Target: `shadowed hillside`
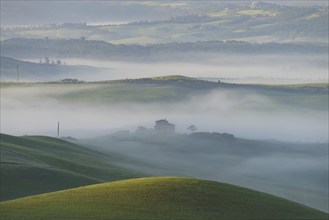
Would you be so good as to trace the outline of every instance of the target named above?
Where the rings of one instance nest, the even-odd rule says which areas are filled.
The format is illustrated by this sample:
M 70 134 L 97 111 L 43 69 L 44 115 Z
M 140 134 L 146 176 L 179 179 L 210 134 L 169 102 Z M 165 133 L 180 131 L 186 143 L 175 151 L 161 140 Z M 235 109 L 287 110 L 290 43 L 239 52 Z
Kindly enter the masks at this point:
M 59 63 L 40 63 L 28 62 L 6 57 L 1 56 L 1 80 L 8 81 L 16 81 L 17 77 L 17 65 L 19 69 L 19 75 L 20 81 L 42 81 L 57 80 L 70 77 L 79 76 L 89 73 L 94 73 L 100 70 L 100 68 L 91 67 L 87 66 L 75 66 L 65 65 L 59 60 L 51 61 Z
M 1 200 L 6 200 L 36 194 L 54 191 L 108 181 L 130 178 L 140 176 L 139 174 L 127 169 L 123 169 L 113 165 L 113 162 L 121 158 L 114 155 L 104 154 L 91 149 L 87 149 L 78 145 L 59 139 L 49 137 L 37 136 L 14 137 L 9 135 L 1 134 Z

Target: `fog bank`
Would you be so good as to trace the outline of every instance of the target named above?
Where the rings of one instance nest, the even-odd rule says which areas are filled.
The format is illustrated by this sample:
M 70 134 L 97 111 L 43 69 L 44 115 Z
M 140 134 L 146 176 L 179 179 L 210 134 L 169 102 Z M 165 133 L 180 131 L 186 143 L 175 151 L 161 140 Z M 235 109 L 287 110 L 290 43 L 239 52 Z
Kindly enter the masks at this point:
M 214 80 L 220 79 L 225 82 L 242 83 L 292 84 L 299 83 L 328 82 L 328 55 L 299 55 L 295 54 L 287 55 L 240 55 L 200 54 L 188 54 L 188 53 L 172 60 L 166 61 L 154 61 L 146 62 L 138 61 L 122 62 L 124 61 L 73 59 L 74 58 L 61 59 L 69 65 L 85 65 L 98 68 L 102 68 L 102 71 L 95 71 L 88 73 L 83 72 L 80 74 L 66 75 L 66 77 L 76 78 L 86 81 L 96 81 L 129 78 L 135 78 L 150 77 L 168 75 L 182 75 L 192 77 Z M 38 62 L 38 60 L 28 60 L 31 61 Z M 57 60 L 62 58 L 53 58 Z
M 103 135 L 120 130 L 127 130 L 134 131 L 137 126 L 153 127 L 155 120 L 166 118 L 172 123 L 176 124 L 176 130 L 180 133 L 186 133 L 189 125 L 194 124 L 199 131 L 228 132 L 240 137 L 252 139 L 272 139 L 290 141 L 299 141 L 324 142 L 328 141 L 328 118 L 327 109 L 314 109 L 310 106 L 295 106 L 288 103 L 278 103 L 268 96 L 253 92 L 224 90 L 209 92 L 205 94 L 199 94 L 178 102 L 152 102 L 148 103 L 124 102 L 111 102 L 73 101 L 66 101 L 60 97 L 64 97 L 72 91 L 83 91 L 95 89 L 99 85 L 86 86 L 82 85 L 68 86 L 57 84 L 46 84 L 39 86 L 33 86 L 22 88 L 1 88 L 1 132 L 18 135 L 31 134 L 43 134 L 53 136 L 57 133 L 57 122 L 61 121 L 61 136 L 90 137 Z

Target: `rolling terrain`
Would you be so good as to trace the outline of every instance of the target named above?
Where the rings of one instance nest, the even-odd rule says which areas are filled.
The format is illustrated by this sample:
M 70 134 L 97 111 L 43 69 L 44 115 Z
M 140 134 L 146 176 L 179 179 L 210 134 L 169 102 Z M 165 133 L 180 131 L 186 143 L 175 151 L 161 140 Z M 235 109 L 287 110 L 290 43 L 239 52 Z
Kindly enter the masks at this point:
M 92 82 L 62 82 L 28 83 L 1 83 L 2 103 L 2 112 L 8 116 L 2 120 L 7 133 L 11 133 L 9 121 L 27 121 L 19 126 L 23 133 L 17 133 L 21 135 L 34 131 L 24 131 L 29 123 L 35 119 L 34 113 L 37 109 L 40 113 L 37 118 L 42 118 L 48 125 L 55 124 L 49 117 L 49 112 L 59 121 L 66 122 L 71 128 L 75 128 L 75 133 L 69 133 L 65 136 L 80 136 L 79 132 L 88 137 L 104 135 L 112 131 L 135 129 L 137 125 L 143 125 L 146 121 L 151 122 L 161 117 L 169 117 L 173 120 L 182 122 L 182 126 L 190 126 L 186 123 L 198 123 L 204 131 L 229 132 L 241 137 L 241 130 L 237 128 L 245 125 L 239 121 L 247 120 L 255 126 L 259 126 L 261 130 L 256 131 L 254 137 L 243 136 L 247 138 L 285 140 L 287 132 L 297 131 L 305 129 L 302 136 L 298 132 L 292 133 L 294 141 L 306 137 L 320 137 L 322 141 L 327 141 L 327 134 L 321 131 L 327 127 L 323 119 L 327 117 L 328 105 L 328 83 L 278 86 L 274 85 L 246 85 L 221 82 L 211 82 L 183 76 L 165 76 L 163 77 L 132 79 Z M 282 129 L 272 132 L 262 128 L 266 126 L 279 126 L 290 121 L 285 127 L 287 131 L 279 134 Z M 184 123 L 178 115 L 185 112 L 188 119 Z M 49 133 L 39 130 L 34 133 L 49 135 Z M 24 114 L 19 113 L 21 108 L 25 108 Z M 310 126 L 303 126 L 305 119 Z M 137 112 L 142 117 L 133 117 Z M 44 131 L 54 128 L 44 127 Z M 181 128 L 179 132 L 185 132 L 185 128 Z M 265 135 L 258 132 L 271 132 Z M 43 108 L 35 108 L 41 104 Z M 226 115 L 226 117 L 217 117 L 221 115 Z M 40 127 L 46 123 L 39 123 Z M 21 117 L 28 114 L 30 117 Z M 206 119 L 203 114 L 207 112 Z M 84 126 L 87 121 L 89 126 Z M 96 133 L 94 129 L 100 129 Z M 244 128 L 250 130 L 249 126 Z M 209 120 L 209 116 L 214 118 Z
M 93 82 L 67 83 L 63 82 L 41 83 L 1 83 L 2 105 L 2 126 L 9 134 L 13 126 L 17 130 L 18 125 L 20 134 L 36 134 L 53 135 L 57 126 L 57 121 L 61 121 L 61 135 L 77 137 L 99 137 L 79 140 L 78 144 L 94 152 L 101 152 L 101 160 L 94 164 L 98 154 L 88 160 L 78 157 L 68 163 L 68 156 L 62 156 L 66 148 L 59 154 L 54 154 L 45 148 L 42 152 L 27 156 L 40 160 L 47 165 L 37 165 L 42 168 L 49 166 L 52 172 L 62 170 L 88 177 L 80 182 L 90 183 L 96 179 L 95 183 L 137 176 L 154 175 L 187 176 L 226 182 L 277 195 L 328 212 L 327 184 L 328 180 L 327 157 L 327 124 L 325 120 L 328 110 L 328 84 L 311 84 L 278 86 L 274 85 L 245 85 L 206 81 L 183 76 L 162 76 L 162 77 Z M 154 121 L 165 117 L 176 125 L 178 135 L 170 139 L 147 136 L 135 136 L 134 130 L 138 127 L 152 128 Z M 186 128 L 193 123 L 200 132 L 214 131 L 214 136 L 188 136 Z M 217 139 L 216 132 L 233 134 L 238 137 L 231 140 Z M 267 141 L 258 140 L 271 139 L 284 140 L 291 137 L 295 143 Z M 317 143 L 296 143 L 301 138 L 316 140 Z M 44 154 L 61 160 L 55 163 L 42 157 Z M 119 130 L 125 130 L 116 136 L 105 135 Z M 8 165 L 9 169 L 15 169 L 19 166 Z M 17 178 L 18 174 L 11 177 L 14 183 Z M 55 189 L 72 188 L 65 185 Z M 31 189 L 31 194 L 42 193 Z M 11 193 L 21 193 L 11 188 Z M 31 123 L 35 124 L 31 131 Z M 31 138 L 21 137 L 25 140 Z
M 65 189 L 97 183 L 141 176 L 141 173 L 113 165 L 114 161 L 123 159 L 113 155 L 106 154 L 90 149 L 56 138 L 41 136 L 29 136 L 17 137 L 1 133 L 1 192 L 0 196 L 2 201 L 16 198 L 26 196 Z
M 269 219 L 328 219 L 328 214 L 304 206 L 290 201 L 255 191 L 227 184 L 202 180 L 185 178 L 167 177 L 157 177 L 155 178 L 148 178 L 134 179 L 94 185 L 56 192 L 18 199 L 5 202 L 1 202 L 1 217 L 10 220 L 15 220 L 22 219 L 26 220 L 51 219 L 70 219 L 74 218 L 83 219 Z
M 1 105 L 0 136 L 0 220 L 68 220 L 73 219 L 120 220 L 133 219 L 172 220 L 265 219 L 289 220 L 296 219 L 329 219 L 329 152 L 328 145 L 329 139 L 328 26 L 329 9 L 327 1 L 214 1 L 52 1 L 9 1 L 1 1 L 1 28 L 0 45 L 1 49 L 0 82 Z
M 1 41 L 1 55 L 4 56 L 22 59 L 39 59 L 45 57 L 76 58 L 103 60 L 144 61 L 145 62 L 183 60 L 197 61 L 200 60 L 205 61 L 215 55 L 276 55 L 278 54 L 282 56 L 287 55 L 319 55 L 326 56 L 329 46 L 325 44 L 281 43 L 272 42 L 268 43 L 251 43 L 244 41 L 237 41 L 233 40 L 223 41 L 218 40 L 210 41 L 184 42 L 179 42 L 159 44 L 137 45 L 122 44 L 117 45 L 103 41 L 75 39 L 46 39 L 40 38 L 36 39 L 18 38 L 14 38 Z
M 72 101 L 75 100 L 85 102 L 96 102 L 100 103 L 115 102 L 144 102 L 149 103 L 160 102 L 164 103 L 169 102 L 185 101 L 197 96 L 201 96 L 213 92 L 222 92 L 231 91 L 239 93 L 261 94 L 270 99 L 277 105 L 291 106 L 293 107 L 297 106 L 315 109 L 325 109 L 328 107 L 327 102 L 329 87 L 327 83 L 306 85 L 279 86 L 245 85 L 204 81 L 193 78 L 182 76 L 165 76 L 163 77 L 146 78 L 131 80 L 119 80 L 109 81 L 104 83 L 100 82 L 96 88 L 78 92 L 72 91 L 58 97 L 59 99 Z M 267 106 L 269 108 L 276 106 Z
M 226 133 L 204 132 L 195 132 L 189 135 L 178 134 L 174 136 L 166 136 L 152 135 L 151 129 L 147 128 L 138 129 L 132 134 L 122 133 L 87 139 L 80 139 L 79 143 L 87 147 L 111 154 L 119 154 L 133 160 L 122 163 L 118 160 L 118 166 L 139 170 L 153 176 L 181 176 L 213 180 L 241 186 L 275 195 L 324 211 L 328 212 L 328 154 L 327 143 L 296 143 L 254 140 L 242 139 Z M 140 161 L 139 165 L 136 161 Z
M 104 105 L 111 103 L 173 103 L 183 101 L 187 101 L 196 96 L 202 97 L 202 96 L 216 91 L 224 93 L 230 91 L 238 93 L 242 93 L 259 94 L 266 97 L 275 103 L 276 106 L 267 106 L 267 108 L 282 106 L 295 108 L 295 107 L 315 109 L 328 109 L 327 103 L 329 86 L 327 83 L 299 84 L 287 85 L 271 85 L 235 84 L 231 83 L 207 81 L 189 77 L 176 75 L 169 75 L 160 77 L 133 79 L 116 80 L 92 82 L 66 82 L 24 83 L 15 84 L 17 83 L 6 82 L 1 84 L 1 89 L 4 93 L 16 90 L 26 90 L 26 98 L 29 99 L 29 90 L 42 90 L 46 92 L 34 95 L 43 98 L 53 99 L 65 103 L 93 104 Z M 59 89 L 62 92 L 55 92 Z
M 54 3 L 50 8 L 46 5 L 35 4 L 30 14 L 37 14 L 38 24 L 42 21 L 43 25 L 10 27 L 2 28 L 1 40 L 23 36 L 27 38 L 78 39 L 99 40 L 119 44 L 150 44 L 174 42 L 185 42 L 217 40 L 241 40 L 253 42 L 316 42 L 327 43 L 328 7 L 322 6 L 298 7 L 300 5 L 288 6 L 258 2 L 216 2 L 212 1 L 206 2 L 151 2 L 143 1 L 141 2 L 120 3 L 116 2 L 111 4 L 97 3 L 87 6 L 82 3 L 78 6 L 71 3 L 73 10 L 92 8 L 100 13 L 94 14 L 88 14 L 90 21 L 101 14 L 103 22 L 96 22 L 96 25 L 89 25 L 79 18 L 73 24 L 71 16 L 68 24 L 60 18 L 49 23 L 44 23 L 50 17 L 43 15 L 42 11 L 54 10 L 58 9 L 58 14 L 68 9 Z M 121 20 L 129 19 L 130 21 L 117 24 L 111 24 L 112 19 L 108 20 L 112 10 L 114 15 L 120 16 L 119 12 L 126 17 Z M 8 11 L 4 10 L 5 16 L 10 17 L 14 16 Z M 135 14 L 142 9 L 143 13 Z M 61 17 L 68 15 L 64 13 Z M 87 19 L 85 13 L 83 18 Z M 77 11 L 72 14 L 79 14 Z M 24 24 L 25 20 L 20 22 Z

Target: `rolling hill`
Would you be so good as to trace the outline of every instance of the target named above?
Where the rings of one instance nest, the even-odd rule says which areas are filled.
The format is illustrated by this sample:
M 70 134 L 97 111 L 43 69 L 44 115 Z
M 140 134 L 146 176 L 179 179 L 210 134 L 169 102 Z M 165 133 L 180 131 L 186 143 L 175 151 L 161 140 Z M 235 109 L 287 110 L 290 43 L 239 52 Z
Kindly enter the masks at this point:
M 118 156 L 106 154 L 90 149 L 56 138 L 39 136 L 31 136 L 17 137 L 4 134 L 1 134 L 1 183 L 1 195 L 0 193 L 1 200 L 6 200 L 26 196 L 65 189 L 97 183 L 142 176 L 140 173 L 113 165 L 113 161 L 124 160 Z
M 278 106 L 291 107 L 295 108 L 296 106 L 304 108 L 317 109 L 327 109 L 328 91 L 328 83 L 323 83 L 305 84 L 280 86 L 274 85 L 268 85 L 236 84 L 221 82 L 222 83 L 208 81 L 179 75 L 170 75 L 161 77 L 130 79 L 91 82 L 68 83 L 58 82 L 36 83 L 2 83 L 1 87 L 3 94 L 4 92 L 17 89 L 27 91 L 23 95 L 27 101 L 32 98 L 29 92 L 30 88 L 43 90 L 42 94 L 33 92 L 33 99 L 37 97 L 41 98 L 54 99 L 65 104 L 69 103 L 73 103 L 105 105 L 109 103 L 175 103 L 189 100 L 193 97 L 202 96 L 216 91 L 224 93 L 230 91 L 243 94 L 247 93 L 254 94 L 260 94 L 270 99 Z M 60 93 L 56 92 L 60 88 Z
M 148 178 L 134 179 L 94 185 L 79 188 L 18 199 L 1 203 L 1 217 L 8 220 L 14 220 L 22 219 L 26 220 L 51 219 L 166 219 L 278 219 L 328 219 L 328 214 L 307 207 L 290 201 L 248 189 L 226 184 L 210 181 L 186 178 L 166 177 Z
M 63 79 L 63 78 L 78 77 L 85 74 L 91 74 L 96 72 L 100 70 L 100 68 L 86 66 L 60 65 L 54 63 L 52 64 L 39 63 L 23 61 L 7 57 L 1 56 L 1 81 L 16 81 L 17 77 L 17 64 L 19 68 L 20 81 L 47 81 Z
M 2 199 L 9 199 L 84 185 L 133 177 L 159 175 L 190 176 L 234 183 L 275 194 L 323 210 L 327 210 L 328 198 L 324 196 L 327 191 L 327 144 L 295 144 L 287 143 L 271 144 L 263 142 L 238 139 L 231 141 L 211 140 L 207 137 L 194 139 L 183 135 L 164 140 L 157 137 L 136 138 L 133 134 L 126 137 L 97 138 L 79 142 L 89 146 L 89 152 L 83 147 L 57 139 L 44 137 L 16 137 L 3 135 L 1 142 L 1 160 L 2 164 L 1 168 L 9 170 L 2 173 Z M 254 109 L 257 113 L 252 122 L 253 126 L 258 125 L 262 129 L 247 127 L 247 129 L 261 133 L 264 126 L 275 135 L 284 133 L 275 130 L 266 119 L 262 125 L 258 119 L 262 113 L 273 115 L 282 113 L 289 115 L 298 113 L 307 118 L 310 112 L 316 112 L 322 122 L 328 111 L 328 84 L 316 84 L 277 86 L 243 85 L 212 82 L 181 76 L 164 76 L 162 77 L 83 83 L 1 83 L 2 105 L 2 114 L 10 115 L 16 109 L 23 109 L 21 114 L 14 113 L 15 118 L 22 116 L 18 126 L 29 123 L 26 119 L 27 112 L 32 112 L 29 117 L 38 120 L 49 120 L 48 110 L 52 117 L 49 122 L 52 130 L 53 118 L 59 118 L 67 130 L 62 132 L 68 136 L 83 135 L 88 137 L 107 134 L 112 129 L 135 129 L 138 125 L 147 126 L 159 117 L 166 117 L 177 125 L 178 133 L 193 123 L 201 131 L 206 131 L 199 124 L 203 121 L 199 119 L 199 111 L 203 114 L 208 111 L 202 106 L 209 106 L 215 114 L 211 131 L 231 133 L 241 137 L 232 127 L 244 125 L 239 122 L 218 120 L 218 115 L 225 111 L 215 105 L 210 105 L 202 100 L 213 92 L 225 95 L 230 99 L 252 94 L 251 98 L 247 97 L 232 106 L 231 110 L 248 111 Z M 186 111 L 196 110 L 196 114 L 186 119 L 187 126 L 175 116 L 175 109 L 172 116 L 167 116 L 168 112 L 191 101 L 192 105 Z M 276 130 L 285 130 L 289 136 L 295 127 L 286 126 L 287 128 L 280 127 Z M 302 160 L 310 161 L 304 166 L 293 165 L 289 162 L 296 161 L 297 164 Z M 153 110 L 154 104 L 159 105 L 167 112 Z M 134 121 L 137 114 L 149 114 L 138 121 Z M 310 125 L 310 133 L 300 132 L 306 136 L 313 135 L 314 126 Z M 79 130 L 81 121 L 88 125 L 83 131 Z M 48 178 L 39 178 L 40 173 L 51 173 Z M 42 117 L 39 106 L 44 106 L 46 114 Z M 253 99 L 254 94 L 267 97 L 265 99 Z M 126 128 L 118 128 L 125 122 L 132 123 Z M 28 182 L 24 186 L 23 180 L 17 181 L 21 175 Z M 27 127 L 26 133 L 39 133 Z M 258 169 L 258 161 L 262 161 L 262 169 Z M 210 99 L 215 104 L 223 101 Z M 84 108 L 88 109 L 87 114 L 83 113 Z M 239 112 L 233 116 L 238 118 Z M 53 146 L 59 148 L 56 152 Z M 95 118 L 98 123 L 94 126 Z M 278 162 L 285 159 L 285 163 Z M 59 174 L 63 177 L 54 177 Z M 67 179 L 66 183 L 60 180 Z M 304 121 L 298 117 L 298 121 Z M 210 119 L 206 123 L 212 123 Z
M 328 212 L 328 152 L 327 143 L 317 144 L 251 140 L 239 138 L 226 133 L 204 132 L 195 132 L 189 135 L 178 134 L 170 137 L 153 135 L 149 134 L 150 130 L 144 127 L 131 134 L 114 134 L 101 137 L 79 140 L 82 145 L 111 154 L 116 153 L 132 158 L 134 162 L 125 162 L 122 166 L 142 171 L 154 176 L 181 176 L 213 180 L 237 185 L 251 189 L 268 193 L 315 208 L 322 211 Z M 144 162 L 137 165 L 136 161 Z M 175 126 L 180 127 L 179 122 Z
M 255 42 L 319 42 L 326 43 L 328 34 L 328 7 L 323 6 L 305 7 L 300 7 L 301 2 L 296 2 L 294 7 L 260 2 L 239 1 L 235 2 L 212 1 L 206 2 L 163 2 L 133 1 L 128 4 L 119 2 L 110 4 L 98 3 L 85 3 L 73 4 L 67 8 L 59 4 L 43 5 L 30 3 L 34 7 L 28 7 L 15 3 L 16 7 L 26 10 L 31 9 L 30 16 L 24 16 L 24 20 L 38 13 L 36 25 L 7 28 L 2 28 L 1 39 L 15 38 L 24 36 L 30 38 L 78 39 L 82 37 L 91 40 L 100 40 L 117 44 L 143 44 L 177 42 L 188 42 L 218 40 L 243 40 Z M 109 16 L 113 16 L 112 20 L 124 16 L 120 20 L 129 20 L 134 22 L 113 25 L 109 21 Z M 50 22 L 48 14 L 42 16 L 40 13 L 53 10 L 58 14 L 57 19 Z M 98 21 L 99 25 L 89 25 L 81 22 L 92 22 L 93 17 L 103 14 L 102 22 Z M 14 20 L 19 19 L 10 11 L 4 10 L 5 16 Z M 83 12 L 91 8 L 96 12 L 87 15 Z M 70 15 L 65 22 L 77 22 L 75 23 L 63 23 L 63 17 Z M 6 9 L 9 2 L 2 6 Z M 88 20 L 81 21 L 81 16 Z M 65 10 L 72 11 L 64 13 Z M 108 11 L 115 11 L 113 14 Z M 47 25 L 43 22 L 48 21 Z

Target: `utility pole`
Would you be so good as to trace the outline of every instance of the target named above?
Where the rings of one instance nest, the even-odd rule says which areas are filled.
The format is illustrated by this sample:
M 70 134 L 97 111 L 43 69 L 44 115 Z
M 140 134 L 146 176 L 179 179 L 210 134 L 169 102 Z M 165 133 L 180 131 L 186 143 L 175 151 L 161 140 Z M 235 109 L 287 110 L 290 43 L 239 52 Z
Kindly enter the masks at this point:
M 17 64 L 17 83 L 19 83 L 19 64 Z
M 59 137 L 59 128 L 60 122 L 58 122 L 57 127 L 57 137 Z

